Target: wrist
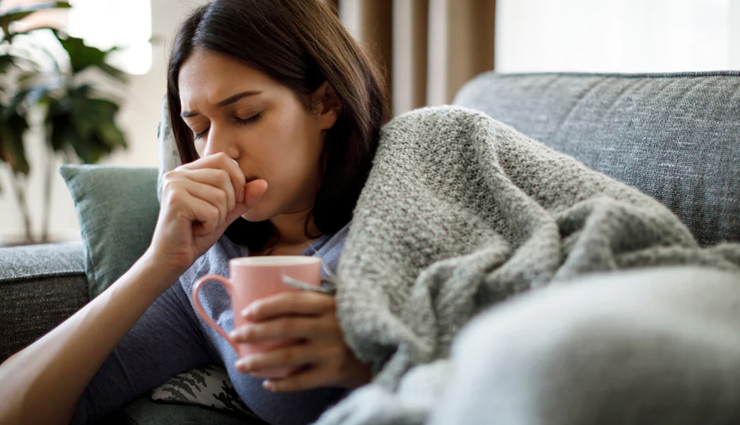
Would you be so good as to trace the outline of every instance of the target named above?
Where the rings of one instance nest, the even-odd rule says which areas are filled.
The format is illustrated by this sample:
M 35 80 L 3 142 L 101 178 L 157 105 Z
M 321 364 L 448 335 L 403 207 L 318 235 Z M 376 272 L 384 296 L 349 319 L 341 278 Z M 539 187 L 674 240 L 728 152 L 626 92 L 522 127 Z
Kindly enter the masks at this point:
M 180 275 L 186 271 L 192 264 L 192 262 L 188 263 L 185 259 L 168 254 L 152 245 L 146 251 L 140 258 L 140 261 L 150 267 L 163 269 L 160 271 L 168 273 Z
M 137 269 L 140 273 L 147 275 L 152 281 L 161 282 L 160 292 L 163 292 L 176 282 L 187 269 L 185 268 L 173 266 L 168 262 L 163 259 L 149 248 L 137 261 L 133 267 Z

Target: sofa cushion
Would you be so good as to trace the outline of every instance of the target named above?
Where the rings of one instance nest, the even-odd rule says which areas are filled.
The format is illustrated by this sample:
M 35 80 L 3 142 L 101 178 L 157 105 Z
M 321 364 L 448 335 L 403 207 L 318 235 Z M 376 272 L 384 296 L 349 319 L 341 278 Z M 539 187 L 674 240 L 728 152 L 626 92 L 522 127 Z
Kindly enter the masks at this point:
M 88 301 L 88 291 L 84 271 L 84 255 L 81 241 L 72 243 L 46 244 L 7 248 L 0 248 L 0 363 L 16 352 L 29 345 L 70 316 Z
M 91 300 L 114 282 L 133 265 L 149 246 L 154 230 L 159 210 L 159 205 L 156 193 L 157 167 L 127 167 L 88 165 L 62 165 L 59 170 L 66 182 L 74 201 L 85 249 L 85 269 L 89 286 L 89 296 Z
M 690 228 L 699 243 L 706 246 L 723 241 L 740 241 L 740 71 L 664 74 L 578 74 L 572 73 L 508 74 L 486 73 L 469 82 L 458 94 L 453 103 L 482 111 L 557 150 L 572 156 L 591 168 L 638 188 L 665 204 Z

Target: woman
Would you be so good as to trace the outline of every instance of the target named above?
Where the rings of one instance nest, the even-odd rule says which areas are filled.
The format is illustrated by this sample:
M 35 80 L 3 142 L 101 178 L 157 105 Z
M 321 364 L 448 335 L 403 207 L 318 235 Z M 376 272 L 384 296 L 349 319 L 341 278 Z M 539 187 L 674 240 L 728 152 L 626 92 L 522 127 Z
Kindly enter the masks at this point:
M 250 314 L 257 325 L 235 330 L 236 339 L 244 342 L 286 335 L 303 343 L 237 362 L 235 352 L 220 336 L 201 327 L 192 309 L 189 288 L 200 274 L 223 271 L 229 257 L 247 255 L 305 255 L 317 251 L 329 264 L 336 263 L 354 206 L 370 169 L 380 129 L 387 114 L 377 70 L 327 8 L 317 0 L 217 0 L 198 9 L 180 26 L 172 51 L 168 75 L 168 101 L 174 133 L 184 165 L 165 175 L 160 214 L 150 247 L 131 269 L 97 298 L 44 337 L 7 360 L 0 368 L 0 423 L 89 423 L 182 372 L 207 363 L 222 362 L 247 406 L 270 424 L 308 423 L 352 389 L 370 381 L 370 368 L 358 361 L 343 341 L 331 296 L 313 293 L 282 294 L 259 302 Z M 259 369 L 288 364 L 305 366 L 287 379 L 264 381 Z M 213 315 L 230 316 L 229 299 L 224 295 L 202 300 Z

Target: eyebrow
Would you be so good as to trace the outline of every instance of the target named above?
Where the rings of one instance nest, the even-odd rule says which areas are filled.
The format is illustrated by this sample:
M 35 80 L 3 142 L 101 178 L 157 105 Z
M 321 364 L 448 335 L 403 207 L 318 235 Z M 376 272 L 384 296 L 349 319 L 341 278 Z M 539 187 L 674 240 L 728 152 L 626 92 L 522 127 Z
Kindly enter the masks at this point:
M 260 91 L 245 91 L 232 96 L 226 99 L 221 101 L 216 104 L 217 107 L 224 107 L 234 103 L 246 97 L 253 96 L 263 93 Z M 199 115 L 199 113 L 191 111 L 184 111 L 179 115 L 183 118 L 191 118 Z

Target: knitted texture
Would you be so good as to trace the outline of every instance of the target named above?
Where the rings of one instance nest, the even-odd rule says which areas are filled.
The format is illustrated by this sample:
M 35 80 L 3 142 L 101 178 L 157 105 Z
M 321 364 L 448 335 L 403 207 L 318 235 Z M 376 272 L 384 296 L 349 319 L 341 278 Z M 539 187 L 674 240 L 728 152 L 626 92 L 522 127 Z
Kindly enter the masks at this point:
M 589 169 L 571 157 L 559 153 L 484 114 L 463 108 L 446 106 L 416 110 L 396 118 L 383 128 L 374 165 L 358 202 L 338 270 L 337 312 L 346 342 L 360 359 L 373 365 L 374 382 L 359 389 L 323 415 L 318 424 L 422 424 L 448 371 L 444 363 L 455 335 L 477 313 L 516 294 L 587 273 L 640 267 L 688 264 L 708 266 L 740 273 L 740 245 L 729 244 L 701 249 L 688 229 L 668 209 L 642 192 Z

